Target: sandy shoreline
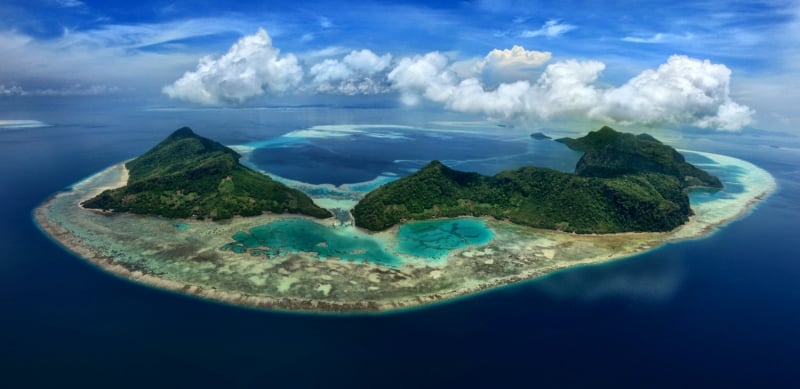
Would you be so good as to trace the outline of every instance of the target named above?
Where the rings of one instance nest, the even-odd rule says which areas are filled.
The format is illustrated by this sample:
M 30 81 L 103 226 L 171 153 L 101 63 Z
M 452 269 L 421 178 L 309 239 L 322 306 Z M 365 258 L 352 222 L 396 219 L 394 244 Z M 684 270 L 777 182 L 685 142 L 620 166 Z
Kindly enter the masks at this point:
M 702 212 L 695 215 L 685 224 L 674 231 L 666 233 L 634 233 L 587 236 L 529 229 L 531 235 L 542 236 L 552 244 L 552 249 L 542 249 L 538 259 L 542 264 L 535 267 L 521 267 L 517 273 L 480 280 L 465 280 L 458 286 L 429 293 L 421 292 L 412 296 L 400 294 L 394 298 L 335 299 L 308 296 L 304 298 L 285 296 L 274 297 L 221 289 L 199 283 L 183 282 L 154 275 L 140 269 L 133 269 L 103 253 L 58 222 L 48 218 L 48 209 L 66 193 L 56 194 L 34 210 L 35 221 L 43 232 L 70 252 L 111 273 L 123 278 L 147 285 L 216 301 L 255 308 L 291 311 L 356 313 L 361 312 L 380 312 L 421 306 L 474 294 L 482 291 L 539 277 L 571 267 L 617 260 L 657 248 L 665 243 L 707 236 L 719 227 L 750 212 L 755 204 L 767 197 L 776 187 L 773 180 L 771 185 L 756 189 L 745 204 L 741 203 L 737 213 L 720 218 L 711 224 L 704 221 Z M 562 257 L 562 249 L 555 244 L 568 241 L 587 242 L 604 247 L 593 255 L 589 252 L 579 259 L 547 261 L 553 257 Z M 496 265 L 494 261 L 532 261 L 525 258 L 511 260 L 494 253 L 486 254 L 479 250 L 465 250 L 457 260 L 466 263 L 482 261 Z M 110 183 L 93 187 L 78 203 L 105 190 L 125 185 L 129 174 L 122 163 L 103 171 L 117 170 L 118 178 Z M 434 266 L 415 265 L 408 274 L 422 275 L 445 271 Z M 350 268 L 358 268 L 384 277 L 386 272 L 373 265 L 346 265 Z M 333 266 L 336 260 L 308 262 L 322 266 Z M 521 257 L 528 253 L 523 247 L 512 252 Z M 331 289 L 331 284 L 320 284 L 323 291 Z M 297 273 L 303 276 L 313 273 Z M 486 255 L 479 258 L 472 255 Z
M 112 166 L 92 177 L 100 175 L 109 171 L 110 170 L 117 170 L 119 173 L 119 177 L 112 182 L 104 185 L 94 186 L 93 185 L 92 190 L 78 200 L 77 204 L 80 208 L 85 209 L 82 204 L 83 202 L 92 198 L 98 195 L 104 191 L 119 188 L 127 185 L 129 178 L 129 171 L 126 167 L 126 162 L 122 162 Z M 103 212 L 101 211 L 93 210 L 97 212 Z

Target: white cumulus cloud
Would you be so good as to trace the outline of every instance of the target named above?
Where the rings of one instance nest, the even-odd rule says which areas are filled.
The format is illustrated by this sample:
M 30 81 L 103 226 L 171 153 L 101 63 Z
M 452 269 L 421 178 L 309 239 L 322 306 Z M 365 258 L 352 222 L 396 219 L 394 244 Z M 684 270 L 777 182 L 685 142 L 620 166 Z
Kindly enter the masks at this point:
M 388 75 L 388 79 L 394 88 L 400 91 L 403 102 L 410 105 L 418 103 L 421 96 L 436 102 L 445 102 L 453 92 L 456 84 L 459 80 L 455 72 L 449 68 L 449 59 L 444 55 L 438 52 L 431 52 L 423 56 L 419 55 L 413 57 L 401 59 L 395 67 Z
M 539 117 L 546 118 L 570 113 L 579 114 L 585 112 L 596 104 L 601 93 L 593 84 L 605 68 L 603 63 L 596 61 L 565 60 L 548 65 L 528 95 L 529 112 Z
M 531 50 L 518 46 L 503 50 L 495 49 L 482 58 L 457 61 L 440 52 L 401 58 L 393 62 L 392 54 L 378 55 L 367 49 L 331 54 L 337 56 L 308 56 L 317 62 L 309 68 L 303 86 L 304 72 L 294 54 L 280 55 L 265 30 L 261 29 L 256 34 L 243 37 L 219 58 L 203 58 L 196 68 L 162 90 L 171 97 L 201 103 L 241 102 L 268 92 L 317 93 L 364 95 L 397 92 L 403 103 L 413 105 L 423 101 L 433 102 L 455 111 L 483 114 L 494 118 L 536 120 L 564 117 L 581 117 L 613 123 L 655 125 L 689 125 L 735 131 L 751 123 L 755 111 L 732 100 L 730 90 L 731 70 L 725 65 L 674 54 L 656 69 L 647 69 L 617 87 L 597 82 L 607 65 L 597 60 L 559 60 L 532 74 L 533 69 L 551 60 L 551 53 Z M 17 93 L 4 86 L 3 94 Z M 557 21 L 542 28 L 558 26 Z
M 590 111 L 590 116 L 624 122 L 655 123 L 689 123 L 702 127 L 711 127 L 727 130 L 737 130 L 750 123 L 754 112 L 749 108 L 732 101 L 730 97 L 730 80 L 731 70 L 722 64 L 714 64 L 707 60 L 703 61 L 685 56 L 673 55 L 656 70 L 646 70 L 619 87 L 606 91 L 597 106 Z
M 352 51 L 341 60 L 335 59 L 326 59 L 312 66 L 309 71 L 315 89 L 320 92 L 331 93 L 339 93 L 348 95 L 363 94 L 373 94 L 385 92 L 387 88 L 384 81 L 385 71 L 390 65 L 392 56 L 388 53 L 380 57 L 368 49 L 357 51 Z
M 484 64 L 495 66 L 528 66 L 532 67 L 539 66 L 550 60 L 552 54 L 549 52 L 530 50 L 530 51 L 519 45 L 516 45 L 509 49 L 502 50 L 498 49 L 491 50 L 484 59 Z
M 403 102 L 414 105 L 423 98 L 457 111 L 485 114 L 492 117 L 509 118 L 547 119 L 563 116 L 577 116 L 619 123 L 640 124 L 687 124 L 725 130 L 738 130 L 750 123 L 754 114 L 753 110 L 732 100 L 730 96 L 730 69 L 722 65 L 683 56 L 673 56 L 657 69 L 646 70 L 618 87 L 597 86 L 597 81 L 606 66 L 602 62 L 569 60 L 560 61 L 548 65 L 535 81 L 523 80 L 501 83 L 489 89 L 478 77 L 460 77 L 447 57 L 436 51 L 425 55 L 401 59 L 388 76 L 393 88 L 399 91 Z
M 242 102 L 250 98 L 269 92 L 283 92 L 299 84 L 303 76 L 303 71 L 295 56 L 291 54 L 280 56 L 280 51 L 272 45 L 272 40 L 264 29 L 259 29 L 257 33 L 242 38 L 231 47 L 227 53 L 217 59 L 209 57 L 202 58 L 194 71 L 187 72 L 178 80 L 163 88 L 163 92 L 173 98 L 204 104 L 216 104 L 222 102 Z

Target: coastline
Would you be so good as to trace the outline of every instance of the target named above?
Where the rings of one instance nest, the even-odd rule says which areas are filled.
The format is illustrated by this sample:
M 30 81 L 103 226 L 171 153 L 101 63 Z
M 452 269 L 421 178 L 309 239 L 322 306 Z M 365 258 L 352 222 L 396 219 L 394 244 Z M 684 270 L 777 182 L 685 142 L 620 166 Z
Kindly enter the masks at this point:
M 739 203 L 735 213 L 722 215 L 712 223 L 706 222 L 707 214 L 715 212 L 701 208 L 687 223 L 671 232 L 661 233 L 631 233 L 600 235 L 577 235 L 553 231 L 525 228 L 498 221 L 490 222 L 496 230 L 502 230 L 504 238 L 492 243 L 491 248 L 471 247 L 457 252 L 447 259 L 455 264 L 410 264 L 394 273 L 413 275 L 411 281 L 401 279 L 398 283 L 426 285 L 420 276 L 429 275 L 433 280 L 444 279 L 460 265 L 477 263 L 497 266 L 502 260 L 518 267 L 519 263 L 528 264 L 515 273 L 478 280 L 463 278 L 458 286 L 413 294 L 400 294 L 392 298 L 335 299 L 327 298 L 333 284 L 307 280 L 316 286 L 317 295 L 306 293 L 306 297 L 288 296 L 273 296 L 228 290 L 195 282 L 187 282 L 158 276 L 130 266 L 108 255 L 58 222 L 48 217 L 48 211 L 67 191 L 51 197 L 34 210 L 34 219 L 41 230 L 53 240 L 69 251 L 108 272 L 134 282 L 215 301 L 254 308 L 298 312 L 337 313 L 365 313 L 386 312 L 423 306 L 466 296 L 507 285 L 540 277 L 569 268 L 618 260 L 654 249 L 666 243 L 705 237 L 720 227 L 749 213 L 757 203 L 770 195 L 777 188 L 774 180 L 768 173 L 756 167 L 765 177 L 758 177 L 772 183 L 763 188 L 750 188 L 746 202 Z M 122 163 L 113 166 L 77 185 L 88 185 L 89 191 L 78 199 L 78 206 L 81 212 L 90 212 L 79 205 L 88 196 L 123 185 L 128 181 L 127 170 Z M 315 269 L 326 266 L 334 268 L 333 274 L 342 269 L 355 269 L 369 277 L 376 275 L 385 278 L 387 271 L 379 266 L 367 264 L 337 264 L 335 259 L 324 260 L 303 258 L 295 259 L 296 255 L 289 259 Z M 91 178 L 102 177 L 103 173 L 119 175 L 112 182 L 91 187 Z M 253 225 L 259 222 L 242 218 L 228 222 L 225 227 L 233 231 L 243 225 Z M 565 241 L 580 247 L 601 247 L 594 251 L 571 251 L 559 245 Z M 534 242 L 528 247 L 517 247 L 520 236 Z M 539 256 L 527 255 L 535 245 Z M 376 284 L 364 290 L 380 287 L 384 289 L 384 284 Z M 198 222 L 208 224 L 203 227 L 215 227 L 214 222 Z M 511 252 L 515 258 L 504 258 Z M 495 248 L 510 251 L 495 252 Z M 289 284 L 288 289 L 298 284 Z

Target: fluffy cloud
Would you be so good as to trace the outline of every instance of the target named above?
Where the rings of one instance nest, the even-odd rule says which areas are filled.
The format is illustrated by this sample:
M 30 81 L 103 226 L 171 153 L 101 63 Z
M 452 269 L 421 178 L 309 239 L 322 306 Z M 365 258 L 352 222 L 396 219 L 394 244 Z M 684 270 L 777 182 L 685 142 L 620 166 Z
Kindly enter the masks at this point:
M 548 118 L 564 114 L 581 114 L 594 106 L 602 92 L 592 85 L 606 67 L 603 63 L 596 61 L 585 61 L 567 60 L 548 65 L 534 86 L 528 93 L 528 113 L 534 113 L 537 117 Z
M 392 83 L 392 87 L 400 91 L 403 102 L 410 105 L 418 103 L 421 96 L 436 102 L 446 102 L 453 92 L 456 84 L 459 80 L 457 75 L 449 66 L 449 58 L 438 52 L 432 52 L 422 56 L 418 55 L 410 58 L 402 58 L 388 76 L 388 80 Z
M 204 104 L 216 104 L 222 102 L 241 102 L 269 91 L 274 92 L 283 92 L 299 84 L 303 76 L 303 71 L 294 55 L 280 56 L 280 51 L 272 46 L 272 40 L 264 29 L 259 29 L 257 33 L 242 38 L 232 46 L 226 54 L 216 59 L 209 57 L 202 58 L 194 71 L 187 72 L 175 82 L 163 88 L 163 92 L 171 97 Z
M 541 65 L 550 60 L 551 56 L 550 52 L 535 51 L 533 50 L 529 51 L 521 46 L 516 45 L 509 49 L 500 50 L 498 49 L 491 50 L 484 59 L 483 63 L 488 65 L 504 67 L 507 66 L 528 66 L 533 67 Z
M 385 92 L 387 88 L 383 80 L 384 71 L 389 67 L 392 58 L 390 54 L 379 56 L 369 50 L 352 51 L 341 60 L 336 59 L 327 59 L 312 66 L 309 72 L 316 90 L 320 92 L 331 93 L 339 93 L 348 95 L 363 94 L 373 94 Z
M 730 69 L 720 64 L 712 64 L 709 60 L 702 61 L 684 56 L 675 55 L 657 69 L 644 71 L 620 87 L 608 90 L 603 95 L 599 105 L 588 112 L 590 116 L 618 121 L 653 123 L 665 122 L 674 123 L 690 123 L 703 127 L 714 127 L 726 130 L 737 130 L 750 123 L 753 110 L 732 101 L 730 97 Z
M 524 112 L 527 100 L 526 95 L 530 89 L 530 83 L 526 81 L 519 81 L 512 83 L 501 84 L 497 89 L 490 91 L 485 90 L 478 80 L 474 78 L 463 80 L 452 92 L 445 101 L 447 107 L 458 111 L 469 112 L 481 112 L 493 117 L 502 117 L 507 118 L 515 112 Z
M 549 64 L 535 77 L 530 70 L 550 60 L 550 52 L 530 51 L 518 46 L 503 50 L 494 49 L 483 58 L 454 62 L 440 51 L 403 58 L 393 62 L 390 53 L 380 56 L 369 50 L 355 50 L 340 58 L 319 59 L 309 70 L 306 85 L 300 86 L 304 72 L 293 55 L 280 56 L 266 32 L 262 28 L 256 34 L 242 38 L 224 55 L 217 59 L 203 58 L 197 68 L 163 89 L 169 96 L 199 103 L 241 102 L 268 92 L 283 92 L 293 88 L 293 92 L 331 93 L 349 95 L 398 92 L 404 104 L 413 105 L 425 100 L 455 111 L 484 114 L 495 118 L 544 119 L 572 116 L 626 124 L 686 124 L 726 130 L 738 130 L 750 123 L 754 114 L 753 110 L 732 100 L 730 96 L 730 69 L 725 66 L 684 56 L 673 56 L 656 69 L 645 70 L 618 87 L 600 86 L 597 82 L 606 65 L 597 61 L 564 60 Z M 501 73 L 500 81 L 490 80 Z M 555 28 L 558 22 L 544 25 Z
M 643 124 L 686 124 L 728 130 L 737 130 L 750 123 L 754 112 L 749 108 L 733 101 L 730 97 L 730 70 L 726 66 L 683 56 L 673 56 L 656 70 L 646 70 L 619 87 L 601 87 L 594 84 L 606 66 L 601 62 L 568 60 L 549 64 L 535 82 L 525 80 L 503 83 L 494 88 L 488 88 L 476 77 L 461 78 L 453 69 L 447 58 L 440 53 L 434 52 L 427 55 L 401 59 L 388 78 L 406 104 L 414 104 L 423 98 L 442 104 L 447 108 L 463 112 L 482 113 L 493 117 L 506 118 L 519 117 L 533 119 L 546 119 L 566 115 L 581 116 L 611 122 Z

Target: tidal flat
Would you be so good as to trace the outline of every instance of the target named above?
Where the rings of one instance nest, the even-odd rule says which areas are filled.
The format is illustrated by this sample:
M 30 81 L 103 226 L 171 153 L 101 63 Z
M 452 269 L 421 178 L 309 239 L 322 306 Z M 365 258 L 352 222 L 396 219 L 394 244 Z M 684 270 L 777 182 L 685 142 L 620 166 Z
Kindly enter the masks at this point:
M 743 160 L 716 154 L 687 152 L 701 168 L 713 170 L 725 183 L 725 189 L 717 192 L 697 192 L 690 195 L 695 215 L 684 225 L 668 233 L 574 234 L 525 227 L 489 218 L 472 218 L 437 221 L 442 226 L 404 224 L 378 233 L 368 233 L 333 218 L 321 220 L 285 214 L 268 214 L 219 222 L 185 219 L 178 220 L 128 214 L 105 214 L 80 207 L 81 202 L 105 189 L 124 185 L 128 177 L 124 164 L 115 165 L 76 184 L 69 190 L 53 196 L 34 211 L 35 220 L 44 232 L 71 252 L 114 274 L 140 283 L 223 302 L 257 308 L 296 311 L 329 312 L 379 312 L 426 305 L 513 283 L 536 278 L 571 267 L 620 259 L 656 248 L 665 243 L 706 236 L 725 224 L 745 215 L 776 188 L 775 179 L 764 170 Z M 331 199 L 315 198 L 319 205 Z

